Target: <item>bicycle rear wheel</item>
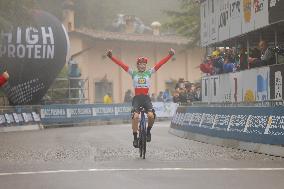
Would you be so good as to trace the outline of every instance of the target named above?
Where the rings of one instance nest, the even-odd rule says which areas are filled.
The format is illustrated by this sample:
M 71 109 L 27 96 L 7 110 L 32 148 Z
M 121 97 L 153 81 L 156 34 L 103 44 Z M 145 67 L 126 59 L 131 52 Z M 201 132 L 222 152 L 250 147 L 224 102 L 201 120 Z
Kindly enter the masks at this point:
M 140 144 L 139 149 L 140 147 L 140 157 L 144 157 L 142 158 L 145 159 L 146 149 L 146 133 L 144 129 L 141 134 Z
M 143 136 L 144 140 L 142 141 L 143 143 L 142 147 L 143 145 L 143 151 L 142 149 L 143 153 L 143 159 L 145 159 L 146 149 L 146 143 L 147 145 L 146 138 L 146 131 L 144 134 L 144 138 Z
M 138 142 L 139 140 L 139 150 L 140 156 L 141 158 L 143 154 L 143 150 L 142 139 L 142 135 L 140 136 Z

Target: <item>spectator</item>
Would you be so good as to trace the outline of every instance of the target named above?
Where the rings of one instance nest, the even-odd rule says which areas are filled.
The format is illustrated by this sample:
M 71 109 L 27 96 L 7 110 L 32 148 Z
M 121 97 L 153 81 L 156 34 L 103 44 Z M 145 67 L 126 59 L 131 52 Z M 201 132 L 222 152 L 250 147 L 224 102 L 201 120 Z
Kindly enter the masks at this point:
M 249 59 L 248 57 L 249 68 L 251 68 L 260 67 L 261 65 L 260 66 L 260 61 L 259 61 L 261 57 L 261 53 L 259 49 L 255 48 L 254 48 L 250 50 Z
M 166 102 L 171 102 L 172 100 L 172 96 L 169 90 L 170 89 L 165 89 L 165 91 L 163 93 L 163 101 Z
M 259 49 L 261 53 L 261 54 L 260 58 L 256 57 L 257 58 L 251 57 L 249 57 L 249 62 L 251 66 L 252 67 L 256 67 L 270 65 L 275 64 L 275 55 L 272 49 L 268 48 L 268 43 L 266 41 L 262 40 L 259 43 Z
M 228 53 L 226 56 L 225 54 L 225 57 L 223 67 L 223 73 L 227 73 L 234 72 L 236 70 L 235 65 L 236 64 L 233 59 Z
M 175 87 L 175 89 L 180 88 L 185 88 L 185 83 L 184 78 L 179 78 L 179 79 Z
M 176 89 L 173 96 L 173 101 L 176 103 L 186 103 L 187 101 L 187 96 L 185 88 L 176 88 Z
M 210 75 L 213 75 L 213 65 L 212 65 L 213 63 L 212 58 L 211 56 L 207 56 L 207 57 L 202 64 L 201 63 L 199 67 L 202 72 Z
M 198 101 L 199 101 L 203 100 L 200 98 L 202 97 L 201 94 L 201 89 L 200 85 L 197 85 L 196 87 L 196 91 L 195 89 L 196 93 L 197 97 L 196 95 Z
M 247 62 L 248 57 L 247 55 L 246 48 L 242 47 L 241 46 L 239 57 L 239 65 L 240 65 L 239 69 L 242 70 L 248 69 L 248 60 Z
M 106 104 L 112 104 L 112 98 L 110 93 L 107 93 L 104 97 L 103 100 L 105 105 Z
M 68 70 L 69 74 L 68 72 L 69 77 L 79 77 L 81 76 L 81 72 L 79 66 L 78 68 L 78 63 L 74 60 L 72 56 L 71 56 L 70 60 L 68 62 Z
M 132 102 L 132 93 L 130 89 L 129 89 L 125 92 L 124 101 L 126 103 Z
M 215 50 L 212 54 L 213 60 L 212 59 L 213 65 L 213 70 L 215 71 L 212 71 L 216 74 L 220 74 L 223 73 L 223 62 L 224 62 L 222 57 L 220 56 L 220 52 L 216 50 L 216 52 Z
M 164 92 L 160 91 L 158 96 L 157 99 L 158 102 L 163 102 L 163 93 Z
M 275 53 L 274 53 L 272 49 L 268 48 L 268 43 L 266 41 L 262 41 L 259 43 L 259 47 L 261 52 L 261 57 L 262 65 L 272 65 L 276 63 Z
M 153 102 L 157 101 L 157 99 L 155 93 L 152 93 L 151 96 L 151 101 Z
M 195 85 L 193 84 L 191 84 L 187 86 L 186 89 L 186 96 L 187 102 L 191 102 L 196 101 L 198 100 L 196 91 L 195 90 Z

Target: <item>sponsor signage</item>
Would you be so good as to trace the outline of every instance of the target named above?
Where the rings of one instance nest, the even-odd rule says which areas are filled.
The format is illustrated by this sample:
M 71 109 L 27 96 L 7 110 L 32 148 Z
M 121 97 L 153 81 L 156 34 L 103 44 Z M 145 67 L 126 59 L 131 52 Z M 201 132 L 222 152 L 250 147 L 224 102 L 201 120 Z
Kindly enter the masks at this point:
M 201 46 L 207 46 L 213 44 L 217 42 L 221 42 L 231 38 L 236 37 L 269 25 L 277 22 L 284 21 L 284 1 L 280 0 L 207 0 L 202 2 L 200 6 L 201 22 Z
M 0 114 L 0 126 L 15 126 L 31 124 L 36 123 L 41 121 L 40 116 L 40 115 L 35 112 L 27 112 L 23 111 L 22 113 L 17 112 L 9 113 Z
M 284 64 L 279 64 L 281 65 L 274 65 L 270 67 L 270 93 L 271 99 L 279 100 L 283 99 L 283 95 L 284 87 L 283 82 L 284 84 Z
M 270 77 L 272 67 L 268 67 L 256 68 L 233 73 L 208 76 L 202 78 L 202 102 L 242 102 L 263 101 L 272 99 L 276 99 L 272 96 L 270 97 L 271 93 L 272 95 L 270 88 L 272 80 L 276 80 Z M 282 78 L 282 74 L 281 70 L 283 66 L 277 66 L 273 69 L 273 73 L 277 72 L 276 77 L 277 86 L 283 86 L 278 78 Z M 276 70 L 279 69 L 279 72 Z M 277 91 L 281 92 L 280 90 Z
M 171 125 L 172 128 L 218 137 L 253 142 L 271 144 L 284 144 L 284 107 L 279 107 L 178 107 L 177 111 L 172 120 Z
M 91 104 L 87 105 L 50 105 L 44 106 L 41 110 L 40 116 L 43 124 L 58 123 L 63 123 L 78 122 L 86 120 L 100 120 L 123 119 L 131 119 L 131 112 L 132 108 L 131 104 Z M 153 106 L 155 110 L 157 117 L 172 117 L 174 114 L 178 104 L 174 103 L 153 102 Z

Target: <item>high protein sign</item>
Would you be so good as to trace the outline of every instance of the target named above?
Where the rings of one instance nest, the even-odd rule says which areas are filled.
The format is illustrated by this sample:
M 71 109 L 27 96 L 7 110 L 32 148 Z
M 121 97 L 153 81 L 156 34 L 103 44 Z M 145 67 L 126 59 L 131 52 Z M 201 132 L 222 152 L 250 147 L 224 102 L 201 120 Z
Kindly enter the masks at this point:
M 39 59 L 53 59 L 55 55 L 54 49 L 55 49 L 54 35 L 51 27 L 40 27 L 39 29 L 31 27 L 25 28 L 17 27 L 14 36 L 12 32 L 6 33 L 2 33 L 2 39 L 8 43 L 3 46 L 1 46 L 0 51 L 0 57 L 16 58 Z
M 4 86 L 4 90 L 9 100 L 11 105 L 38 104 L 47 91 L 49 87 L 53 82 L 59 72 L 65 64 L 69 46 L 69 41 L 68 36 L 61 22 L 55 17 L 47 12 L 35 10 L 33 13 L 33 22 L 29 23 L 27 27 L 21 26 L 16 27 L 10 31 L 2 31 L 0 34 L 1 37 L 0 54 L 1 73 L 7 69 L 10 76 L 8 83 Z

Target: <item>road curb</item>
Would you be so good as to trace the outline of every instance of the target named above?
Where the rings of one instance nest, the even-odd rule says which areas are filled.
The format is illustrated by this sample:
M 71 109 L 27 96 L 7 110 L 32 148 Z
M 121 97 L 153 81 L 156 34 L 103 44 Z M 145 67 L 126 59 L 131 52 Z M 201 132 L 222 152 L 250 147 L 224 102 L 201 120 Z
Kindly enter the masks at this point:
M 280 146 L 265 144 L 254 143 L 246 142 L 230 139 L 219 138 L 200 134 L 184 131 L 171 128 L 170 127 L 169 132 L 170 133 L 179 137 L 188 139 L 200 142 L 217 145 L 219 146 L 232 148 L 245 150 L 254 152 L 259 153 L 268 154 L 270 155 L 284 157 L 284 147 Z

